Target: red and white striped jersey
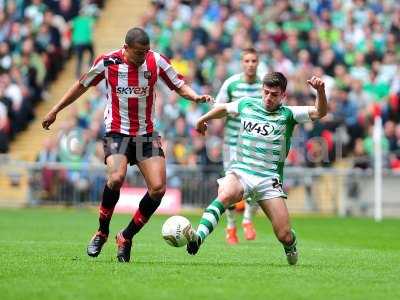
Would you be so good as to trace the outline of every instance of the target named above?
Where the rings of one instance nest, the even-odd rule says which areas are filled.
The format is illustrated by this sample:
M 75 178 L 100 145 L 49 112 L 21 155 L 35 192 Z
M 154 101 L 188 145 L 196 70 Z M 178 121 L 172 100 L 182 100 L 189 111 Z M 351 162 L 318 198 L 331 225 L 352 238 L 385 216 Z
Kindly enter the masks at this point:
M 179 88 L 184 84 L 183 77 L 174 70 L 168 59 L 158 53 L 151 50 L 147 53 L 145 61 L 139 68 L 125 60 L 124 55 L 124 49 L 120 49 L 109 53 L 101 55 L 96 59 L 93 65 L 88 72 L 81 77 L 80 83 L 86 87 L 97 85 L 102 79 L 106 78 L 107 94 L 107 101 L 104 116 L 106 132 L 112 132 L 125 134 L 134 136 L 152 133 L 154 129 L 153 123 L 155 94 L 155 85 L 160 77 L 172 91 Z

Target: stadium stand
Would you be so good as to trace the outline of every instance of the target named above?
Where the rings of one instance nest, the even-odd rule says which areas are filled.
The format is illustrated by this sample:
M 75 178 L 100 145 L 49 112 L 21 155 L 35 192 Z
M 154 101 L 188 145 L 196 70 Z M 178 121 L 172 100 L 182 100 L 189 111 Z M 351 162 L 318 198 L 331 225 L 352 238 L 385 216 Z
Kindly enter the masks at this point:
M 34 0 L 30 1 L 0 1 L 0 22 L 1 26 L 0 35 L 0 154 L 9 151 L 9 143 L 15 138 L 16 134 L 26 129 L 29 122 L 35 118 L 34 107 L 47 96 L 49 85 L 56 79 L 64 64 L 74 51 L 73 37 L 76 30 L 71 25 L 77 19 L 84 17 L 94 19 L 97 15 L 99 6 L 103 6 L 103 1 L 80 1 L 63 0 L 59 1 L 43 0 Z
M 141 25 L 150 34 L 154 48 L 170 57 L 173 65 L 179 70 L 198 92 L 216 94 L 225 78 L 240 71 L 240 49 L 254 44 L 261 56 L 259 71 L 260 75 L 272 70 L 281 71 L 289 77 L 287 104 L 293 105 L 305 105 L 313 103 L 314 97 L 304 82 L 313 74 L 323 77 L 326 82 L 330 109 L 329 115 L 320 122 L 296 129 L 293 146 L 287 164 L 294 166 L 320 166 L 329 165 L 337 158 L 336 147 L 343 146 L 343 155 L 354 157 L 354 167 L 369 168 L 372 151 L 371 134 L 374 116 L 381 115 L 384 121 L 385 133 L 383 144 L 385 151 L 385 166 L 398 170 L 400 163 L 400 113 L 400 71 L 398 66 L 400 55 L 400 7 L 391 1 L 380 4 L 375 1 L 276 1 L 262 1 L 244 1 L 153 1 L 151 7 L 142 18 Z M 209 153 L 217 153 L 221 145 L 222 123 L 216 124 L 210 137 L 205 141 L 193 130 L 195 119 L 207 110 L 207 106 L 196 106 L 172 94 L 166 94 L 162 89 L 156 112 L 160 115 L 158 129 L 163 135 L 169 152 L 168 163 L 185 165 L 212 164 Z M 102 131 L 100 112 L 103 107 L 92 107 L 97 101 L 92 100 L 79 112 L 75 112 L 74 130 L 93 131 L 90 136 L 101 137 Z M 100 92 L 93 96 L 102 102 L 103 96 Z M 92 117 L 94 121 L 93 128 L 89 129 Z
M 53 130 L 49 132 L 42 130 L 41 125 L 41 119 L 54 103 L 58 101 L 67 88 L 73 83 L 76 66 L 74 56 L 71 59 L 65 58 L 62 72 L 59 73 L 57 77 L 48 87 L 48 96 L 35 107 L 36 118 L 29 124 L 26 130 L 22 131 L 17 135 L 9 146 L 10 150 L 5 156 L 0 155 L 0 159 L 2 166 L 0 173 L 0 189 L 2 192 L 2 196 L 0 200 L 4 200 L 6 205 L 17 205 L 26 203 L 29 192 L 28 188 L 30 181 L 26 166 L 14 167 L 7 167 L 9 162 L 23 161 L 34 162 L 47 138 L 52 140 L 56 140 L 58 129 L 64 120 L 68 119 L 68 112 L 64 115 L 60 115 L 58 119 L 59 123 L 55 124 Z M 115 21 L 105 21 L 105 18 L 100 18 L 96 25 L 95 39 L 97 39 L 96 46 L 97 51 L 106 51 L 110 49 L 118 47 L 121 43 L 121 38 L 125 33 L 127 27 L 132 26 L 132 21 L 131 17 L 135 19 L 135 14 L 142 14 L 146 7 L 135 5 L 133 7 L 136 13 L 128 12 L 118 5 L 111 5 L 106 14 Z M 82 6 L 87 8 L 90 12 L 97 11 L 93 8 L 93 4 L 102 9 L 105 1 L 82 1 Z M 49 1 L 54 4 L 67 2 L 63 6 L 63 12 L 70 1 Z M 129 0 L 117 1 L 125 6 L 130 4 Z M 118 16 L 123 16 L 124 21 L 118 20 Z M 0 7 L 5 7 L 1 5 L 2 1 L 0 1 Z M 109 0 L 108 2 L 113 2 L 113 0 Z M 58 21 L 62 20 L 58 17 Z
M 374 115 L 382 115 L 386 134 L 383 140 L 385 152 L 385 166 L 398 169 L 400 153 L 399 97 L 400 93 L 400 20 L 400 6 L 393 1 L 378 2 L 374 1 L 259 1 L 199 1 L 195 2 L 175 1 L 153 1 L 153 8 L 142 18 L 142 25 L 152 36 L 156 48 L 172 58 L 172 62 L 199 91 L 216 94 L 224 78 L 240 71 L 240 49 L 254 44 L 261 56 L 260 75 L 272 70 L 281 71 L 289 77 L 288 96 L 287 103 L 291 105 L 306 105 L 313 102 L 313 97 L 304 82 L 313 74 L 324 77 L 328 90 L 330 114 L 320 122 L 299 128 L 295 133 L 295 141 L 288 160 L 290 166 L 322 166 L 334 162 L 336 145 L 344 145 L 344 156 L 357 156 L 356 167 L 368 167 L 371 154 L 371 133 Z M 183 117 L 178 119 L 164 114 L 164 128 L 180 126 L 193 135 L 193 118 L 201 113 L 203 108 L 195 108 L 180 99 L 167 99 L 173 103 L 177 102 Z M 177 151 L 173 159 L 186 165 L 193 154 L 198 157 L 189 161 L 202 161 L 188 143 L 184 151 Z M 219 138 L 220 131 L 216 131 L 215 139 Z M 180 125 L 184 119 L 186 126 Z
M 326 81 L 330 112 L 322 121 L 297 128 L 287 162 L 291 166 L 323 167 L 331 165 L 337 158 L 350 157 L 350 165 L 356 168 L 366 169 L 371 167 L 373 119 L 379 114 L 383 119 L 385 136 L 382 141 L 385 155 L 385 167 L 400 170 L 400 45 L 400 6 L 394 1 L 381 2 L 361 0 L 347 1 L 277 1 L 267 0 L 245 1 L 154 1 L 142 16 L 141 25 L 150 35 L 153 48 L 170 57 L 173 65 L 198 92 L 216 95 L 223 81 L 229 76 L 240 71 L 240 50 L 253 44 L 260 54 L 259 74 L 274 70 L 283 72 L 289 79 L 287 105 L 305 105 L 314 103 L 314 96 L 304 83 L 313 73 Z M 175 166 L 204 166 L 204 171 L 210 166 L 220 167 L 223 123 L 218 121 L 212 126 L 207 139 L 200 137 L 193 128 L 197 117 L 209 109 L 206 105 L 196 106 L 161 88 L 156 109 L 159 122 L 157 126 L 163 137 L 167 158 L 170 186 L 181 186 L 182 182 L 173 175 Z M 103 132 L 102 119 L 104 94 L 101 84 L 83 105 L 70 111 L 66 121 L 62 122 L 58 136 L 52 143 L 58 161 L 96 162 L 101 165 L 102 150 L 100 138 Z M 73 135 L 79 137 L 76 156 L 63 150 L 63 138 Z M 297 185 L 289 180 L 288 185 Z M 327 182 L 330 187 L 335 183 Z

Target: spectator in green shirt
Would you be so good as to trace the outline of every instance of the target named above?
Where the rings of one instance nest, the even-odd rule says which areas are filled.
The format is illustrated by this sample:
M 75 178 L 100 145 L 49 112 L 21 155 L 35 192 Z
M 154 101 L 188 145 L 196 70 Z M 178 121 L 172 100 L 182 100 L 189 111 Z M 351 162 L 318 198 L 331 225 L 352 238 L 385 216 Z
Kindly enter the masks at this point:
M 81 74 L 83 60 L 83 56 L 86 50 L 89 52 L 89 58 L 88 65 L 92 64 L 94 58 L 93 35 L 94 24 L 95 20 L 93 17 L 81 12 L 78 16 L 73 19 L 71 23 L 72 31 L 72 44 L 77 57 L 76 77 L 79 78 Z

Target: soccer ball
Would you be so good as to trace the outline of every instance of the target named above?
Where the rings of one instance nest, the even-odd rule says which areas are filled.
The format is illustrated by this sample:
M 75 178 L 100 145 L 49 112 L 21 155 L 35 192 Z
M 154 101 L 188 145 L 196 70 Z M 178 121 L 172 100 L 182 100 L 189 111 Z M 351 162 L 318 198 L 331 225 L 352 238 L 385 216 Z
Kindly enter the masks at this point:
M 192 227 L 189 220 L 182 216 L 172 216 L 165 221 L 162 227 L 162 235 L 165 241 L 170 245 L 176 247 L 181 247 L 187 244 L 190 238 L 191 230 L 192 232 Z

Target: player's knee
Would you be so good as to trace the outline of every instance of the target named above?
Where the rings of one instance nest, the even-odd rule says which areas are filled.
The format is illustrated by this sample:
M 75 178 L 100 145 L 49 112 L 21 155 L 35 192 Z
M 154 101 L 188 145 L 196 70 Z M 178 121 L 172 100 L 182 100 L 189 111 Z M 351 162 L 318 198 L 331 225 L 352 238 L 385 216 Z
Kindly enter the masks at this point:
M 166 186 L 164 183 L 160 183 L 153 186 L 148 189 L 150 197 L 153 199 L 157 199 L 157 200 L 161 199 L 164 195 L 166 191 Z
M 281 228 L 283 229 L 279 229 L 276 234 L 278 239 L 281 243 L 287 244 L 291 244 L 292 240 L 292 234 L 290 230 L 290 228 Z
M 118 173 L 114 173 L 110 175 L 108 181 L 108 186 L 113 190 L 118 190 L 122 187 L 125 177 L 123 174 Z
M 218 200 L 222 202 L 224 206 L 225 207 L 229 207 L 233 202 L 234 204 L 234 195 L 231 193 L 223 189 L 220 189 L 218 193 Z

